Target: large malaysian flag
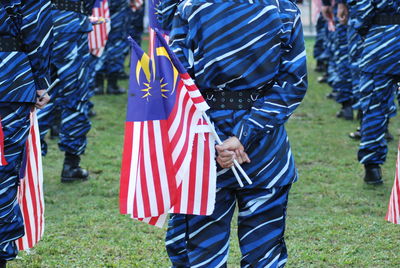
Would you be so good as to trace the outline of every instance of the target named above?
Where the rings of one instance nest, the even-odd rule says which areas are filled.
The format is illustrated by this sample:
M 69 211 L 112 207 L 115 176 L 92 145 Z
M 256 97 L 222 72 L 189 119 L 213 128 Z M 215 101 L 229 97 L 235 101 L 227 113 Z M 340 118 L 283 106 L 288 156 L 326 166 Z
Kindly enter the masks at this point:
M 133 42 L 132 51 L 130 88 L 128 98 L 128 104 L 120 189 L 120 210 L 122 214 L 129 214 L 134 218 L 160 227 L 164 222 L 168 212 L 190 213 L 206 215 L 212 213 L 215 194 L 215 182 L 216 178 L 214 152 L 214 142 L 210 136 L 210 129 L 208 125 L 199 124 L 202 120 L 202 113 L 209 108 L 196 86 L 180 65 L 176 57 L 170 50 L 163 37 L 157 33 L 154 44 L 153 61 L 148 57 L 138 45 Z M 209 202 L 206 204 L 197 204 L 196 202 Z

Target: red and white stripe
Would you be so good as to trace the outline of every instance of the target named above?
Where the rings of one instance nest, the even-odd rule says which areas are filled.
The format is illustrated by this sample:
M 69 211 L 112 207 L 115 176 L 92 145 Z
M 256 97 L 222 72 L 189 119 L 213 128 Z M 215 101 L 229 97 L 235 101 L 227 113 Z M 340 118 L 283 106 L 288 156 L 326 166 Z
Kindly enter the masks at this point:
M 4 166 L 8 164 L 7 163 L 5 156 L 4 145 L 4 133 L 2 127 L 1 120 L 1 116 L 0 119 L 0 166 Z
M 168 213 L 173 213 L 199 215 L 211 215 L 214 209 L 215 204 L 216 186 L 216 179 L 215 146 L 215 141 L 214 136 L 210 133 L 210 129 L 202 119 L 200 121 L 195 131 L 196 133 L 194 138 L 192 156 L 190 163 L 190 167 L 185 177 L 181 182 L 177 190 L 177 199 L 174 205 Z M 140 219 L 137 220 L 162 228 L 167 218 L 167 213 L 166 213 L 159 216 Z
M 178 198 L 175 206 L 171 209 L 170 213 L 176 213 L 198 215 L 211 215 L 214 209 L 216 188 L 216 177 L 215 150 L 215 141 L 214 137 L 210 132 L 210 127 L 204 123 L 206 122 L 201 122 L 196 128 L 196 132 L 193 144 L 192 159 L 191 157 L 190 168 L 178 188 Z
M 387 213 L 385 219 L 390 222 L 397 224 L 399 224 L 400 222 L 400 188 L 399 172 L 400 154 L 400 146 L 399 144 L 398 151 L 398 152 L 396 164 L 396 170 L 394 182 L 389 202 Z
M 25 235 L 21 238 L 17 240 L 17 245 L 20 250 L 26 250 L 31 248 L 42 238 L 44 230 L 44 207 L 43 184 L 42 161 L 41 154 L 40 135 L 36 113 L 34 110 L 31 114 L 31 124 L 30 133 L 27 142 L 27 156 L 25 176 L 21 181 L 19 187 L 18 198 L 24 221 Z
M 104 23 L 93 25 L 93 30 L 89 34 L 89 47 L 90 53 L 96 56 L 96 57 L 100 57 L 104 51 L 108 37 L 108 35 L 111 29 L 110 14 L 107 0 L 102 0 L 99 8 L 94 8 L 92 14 L 93 17 L 101 17 L 106 19 L 106 22 Z
M 168 212 L 175 202 L 177 193 L 177 188 L 188 169 L 191 156 L 191 144 L 194 138 L 194 132 L 197 122 L 201 116 L 201 112 L 196 109 L 185 87 L 181 86 L 177 89 L 177 100 L 168 120 L 159 120 L 140 122 L 126 122 L 124 151 L 123 158 L 121 178 L 121 214 L 131 214 L 136 218 L 145 218 L 157 216 Z

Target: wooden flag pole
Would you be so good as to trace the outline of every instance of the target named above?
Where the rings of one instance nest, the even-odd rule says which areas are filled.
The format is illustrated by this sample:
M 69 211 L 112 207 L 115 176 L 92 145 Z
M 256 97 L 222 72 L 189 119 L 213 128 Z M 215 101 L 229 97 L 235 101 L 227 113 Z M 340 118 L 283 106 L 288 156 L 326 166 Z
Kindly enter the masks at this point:
M 240 186 L 240 187 L 244 187 L 244 185 L 236 169 L 237 168 L 249 184 L 252 184 L 252 182 L 246 173 L 237 161 L 238 160 L 234 159 L 234 166 L 231 167 L 232 170 Z M 207 123 L 210 127 L 211 131 L 214 136 L 216 140 L 219 145 L 222 145 L 223 142 L 222 142 L 215 129 L 213 123 L 212 125 L 211 121 L 205 112 L 203 110 L 202 114 Z

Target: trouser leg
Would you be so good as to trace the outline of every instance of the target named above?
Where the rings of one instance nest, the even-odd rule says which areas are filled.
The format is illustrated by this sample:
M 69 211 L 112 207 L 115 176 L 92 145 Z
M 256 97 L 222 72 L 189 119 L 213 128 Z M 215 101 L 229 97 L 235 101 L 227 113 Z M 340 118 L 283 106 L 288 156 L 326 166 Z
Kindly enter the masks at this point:
M 289 191 L 292 185 L 287 186 L 265 189 L 238 190 L 238 196 L 239 215 L 238 218 L 238 233 L 240 246 L 242 254 L 241 267 L 283 267 L 287 260 L 287 252 L 284 238 L 286 211 Z
M 234 191 L 229 189 L 218 189 L 216 196 L 215 210 L 211 216 L 201 216 L 187 215 L 187 239 L 186 249 L 187 248 L 190 267 L 226 267 L 226 264 L 228 256 L 229 247 L 230 225 L 235 208 L 236 203 Z
M 362 73 L 360 87 L 360 104 L 363 114 L 361 125 L 361 141 L 358 153 L 358 160 L 363 164 L 382 164 L 385 162 L 387 151 L 387 143 L 385 139 L 385 135 L 388 125 L 389 118 L 395 115 L 396 107 L 394 103 L 394 99 L 396 88 L 395 80 L 390 76 L 382 74 L 378 74 Z
M 168 229 L 166 235 L 166 249 L 171 262 L 173 267 L 181 268 L 190 267 L 189 261 L 186 248 L 186 215 L 180 214 L 171 214 L 168 225 Z
M 87 109 L 82 109 L 66 108 L 62 110 L 62 116 L 60 132 L 60 137 L 59 146 L 60 150 L 76 155 L 82 155 L 86 149 L 87 141 L 87 134 L 91 128 L 91 124 L 89 118 L 87 114 Z

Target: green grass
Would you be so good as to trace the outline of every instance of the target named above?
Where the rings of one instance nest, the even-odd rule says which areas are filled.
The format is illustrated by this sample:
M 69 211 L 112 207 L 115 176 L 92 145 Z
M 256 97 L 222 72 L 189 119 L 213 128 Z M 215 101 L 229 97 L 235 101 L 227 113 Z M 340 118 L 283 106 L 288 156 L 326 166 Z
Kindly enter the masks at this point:
M 290 139 L 301 178 L 292 188 L 289 204 L 286 235 L 289 257 L 288 267 L 400 267 L 400 227 L 383 221 L 394 177 L 397 141 L 391 142 L 387 161 L 383 168 L 385 184 L 379 187 L 368 187 L 362 182 L 363 168 L 356 160 L 357 144 L 346 136 L 357 127 L 357 123 L 340 120 L 334 117 L 339 105 L 324 97 L 331 89 L 316 82 L 317 74 L 313 72 L 314 62 L 312 58 L 312 39 L 307 39 L 309 61 L 309 89 L 303 103 L 287 124 Z M 43 240 L 28 254 L 21 251 L 18 259 L 10 263 L 10 267 L 169 267 L 169 261 L 164 248 L 164 236 L 166 229 L 155 228 L 120 215 L 118 205 L 119 184 L 126 101 L 126 96 L 94 96 L 98 116 L 93 119 L 93 127 L 89 134 L 89 144 L 81 165 L 91 171 L 91 179 L 85 183 L 61 184 L 60 178 L 63 156 L 54 140 L 49 140 L 49 154 L 44 160 L 46 215 L 46 226 Z M 232 226 L 232 238 L 229 267 L 239 267 L 240 253 L 237 243 L 236 226 Z M 391 129 L 397 140 L 399 123 L 392 119 Z

